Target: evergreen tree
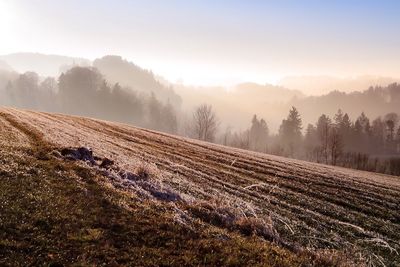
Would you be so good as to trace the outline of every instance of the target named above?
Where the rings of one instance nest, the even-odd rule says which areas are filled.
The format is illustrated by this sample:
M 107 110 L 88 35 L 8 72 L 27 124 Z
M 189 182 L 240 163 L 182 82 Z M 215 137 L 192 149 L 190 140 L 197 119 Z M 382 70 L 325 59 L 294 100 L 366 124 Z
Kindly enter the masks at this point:
M 329 134 L 329 146 L 331 159 L 331 163 L 332 165 L 336 165 L 339 157 L 342 153 L 343 145 L 342 140 L 342 136 L 340 135 L 339 128 L 337 125 L 333 125 L 330 129 Z
M 352 123 L 347 113 L 346 112 L 343 116 L 341 123 L 339 126 L 339 132 L 342 138 L 342 140 L 343 146 L 349 148 L 352 142 Z
M 335 115 L 334 117 L 334 121 L 335 125 L 338 125 L 336 126 L 341 127 L 343 123 L 344 119 L 344 115 L 341 109 L 339 109 Z M 348 116 L 347 117 L 348 119 Z
M 330 118 L 324 114 L 319 117 L 317 124 L 317 128 L 316 126 L 318 136 L 320 141 L 320 150 L 326 164 L 328 163 L 329 151 L 329 134 L 330 128 L 332 123 Z
M 266 152 L 267 146 L 267 141 L 269 132 L 267 124 L 264 119 L 258 120 L 257 115 L 253 115 L 252 123 L 249 134 L 250 134 L 250 149 L 256 151 L 262 152 Z
M 381 117 L 377 117 L 372 123 L 371 130 L 371 146 L 373 147 L 372 152 L 375 153 L 382 153 L 384 148 L 385 136 L 385 124 L 382 120 Z
M 286 149 L 290 156 L 293 156 L 300 144 L 301 143 L 302 135 L 301 131 L 302 127 L 302 121 L 299 113 L 295 107 L 293 107 L 289 112 L 287 119 L 283 120 L 279 130 L 279 134 L 282 144 Z
M 317 144 L 318 140 L 317 131 L 315 126 L 309 123 L 306 129 L 304 140 L 304 146 L 306 157 L 309 160 L 317 160 L 319 155 L 318 154 Z
M 387 137 L 387 141 L 390 143 L 394 140 L 394 131 L 395 125 L 393 120 L 390 119 L 386 121 L 386 124 L 388 133 Z

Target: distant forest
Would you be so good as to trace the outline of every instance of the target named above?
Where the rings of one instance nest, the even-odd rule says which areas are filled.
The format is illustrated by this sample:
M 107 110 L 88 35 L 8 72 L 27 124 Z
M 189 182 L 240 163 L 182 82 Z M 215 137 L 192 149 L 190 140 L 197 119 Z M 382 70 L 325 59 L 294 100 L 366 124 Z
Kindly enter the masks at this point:
M 315 124 L 308 124 L 305 129 L 305 134 L 302 133 L 303 126 L 301 116 L 296 108 L 292 107 L 286 119 L 283 120 L 278 133 L 270 136 L 267 124 L 264 119 L 258 119 L 255 114 L 252 120 L 250 128 L 241 132 L 232 132 L 228 129 L 220 140 L 225 145 L 261 152 L 327 164 L 395 175 L 400 175 L 400 137 L 399 114 L 392 112 L 371 121 L 363 112 L 353 121 L 346 113 L 339 109 L 332 119 L 323 113 Z M 396 89 L 400 91 L 400 85 Z
M 247 129 L 241 130 L 237 127 L 230 127 L 219 118 L 218 107 L 202 100 L 191 108 L 190 112 L 181 108 L 184 100 L 175 91 L 172 85 L 158 81 L 154 74 L 116 56 L 107 56 L 93 61 L 93 66 L 71 66 L 63 71 L 59 77 L 41 77 L 34 72 L 19 73 L 4 70 L 0 72 L 0 104 L 14 107 L 71 114 L 127 123 L 138 126 L 244 149 L 363 170 L 400 175 L 400 85 L 395 83 L 384 87 L 376 86 L 362 92 L 344 93 L 335 91 L 323 96 L 307 97 L 296 91 L 283 88 L 273 88 L 274 92 L 282 90 L 288 98 L 285 103 L 281 98 L 276 105 L 290 113 L 281 121 L 278 131 L 270 131 L 268 120 L 256 115 L 249 116 Z M 252 91 L 250 87 L 248 102 L 257 97 L 254 93 L 264 89 L 261 85 Z M 314 123 L 303 124 L 303 116 L 309 118 L 320 116 Z M 246 88 L 241 88 L 241 98 L 245 98 Z M 354 117 L 355 108 L 360 112 Z M 240 111 L 236 111 L 232 116 L 239 115 Z M 367 114 L 376 114 L 371 119 Z
M 127 123 L 170 133 L 177 134 L 176 106 L 180 106 L 181 98 L 174 93 L 172 89 L 157 82 L 152 73 L 135 67 L 136 84 L 132 86 L 122 86 L 118 82 L 112 83 L 105 79 L 104 75 L 95 67 L 81 67 L 77 66 L 65 71 L 56 79 L 52 77 L 41 78 L 34 72 L 28 72 L 17 75 L 7 72 L 0 73 L 0 87 L 2 83 L 4 88 L 0 91 L 2 96 L 0 104 L 22 108 L 71 114 Z M 105 57 L 104 61 L 113 61 L 113 57 Z M 152 88 L 146 92 L 135 87 L 144 88 Z M 159 101 L 161 95 L 164 101 Z M 99 59 L 98 64 L 103 64 Z

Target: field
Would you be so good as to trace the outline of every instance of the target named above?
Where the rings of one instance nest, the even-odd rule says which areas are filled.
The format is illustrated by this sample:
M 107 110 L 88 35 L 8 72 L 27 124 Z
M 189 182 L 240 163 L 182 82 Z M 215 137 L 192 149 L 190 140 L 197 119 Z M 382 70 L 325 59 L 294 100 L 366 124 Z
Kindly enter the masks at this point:
M 300 161 L 235 149 L 133 127 L 128 125 L 72 116 L 2 108 L 0 112 L 0 265 L 38 265 L 54 263 L 84 265 L 100 264 L 123 265 L 233 265 L 292 266 L 400 266 L 400 178 Z M 71 161 L 62 154 L 62 148 L 90 147 L 97 161 L 90 164 L 81 160 Z M 109 167 L 102 167 L 95 162 L 105 158 L 112 160 Z

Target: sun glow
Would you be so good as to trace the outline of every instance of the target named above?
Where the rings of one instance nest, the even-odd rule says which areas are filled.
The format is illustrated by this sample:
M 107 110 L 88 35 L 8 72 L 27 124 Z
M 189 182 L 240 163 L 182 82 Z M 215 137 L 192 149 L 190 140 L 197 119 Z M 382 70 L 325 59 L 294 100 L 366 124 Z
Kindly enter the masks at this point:
M 10 27 L 11 27 L 10 22 L 12 22 L 13 18 L 13 15 L 11 6 L 9 2 L 7 1 L 1 1 L 0 4 L 0 27 L 1 31 L 6 30 Z
M 8 52 L 14 44 L 16 24 L 18 22 L 16 13 L 15 6 L 11 1 L 5 0 L 1 0 L 0 3 L 0 40 L 1 38 L 0 47 L 0 52 Z

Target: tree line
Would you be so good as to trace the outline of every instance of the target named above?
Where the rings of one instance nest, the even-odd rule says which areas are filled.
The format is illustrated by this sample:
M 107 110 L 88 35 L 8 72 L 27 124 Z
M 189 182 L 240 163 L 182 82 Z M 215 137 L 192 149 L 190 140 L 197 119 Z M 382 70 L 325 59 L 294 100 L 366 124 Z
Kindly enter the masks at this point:
M 353 122 L 348 114 L 339 109 L 332 119 L 326 114 L 321 115 L 315 124 L 308 124 L 303 135 L 303 128 L 301 116 L 296 108 L 292 107 L 287 117 L 283 119 L 277 134 L 270 135 L 265 121 L 254 115 L 251 121 L 251 125 L 246 131 L 232 132 L 229 128 L 222 135 L 220 142 L 225 145 L 261 152 L 290 157 L 321 163 L 389 174 L 400 175 L 400 134 L 399 115 L 393 112 L 377 118 L 371 121 L 363 111 Z
M 88 67 L 74 67 L 59 76 L 58 80 L 52 77 L 48 77 L 41 81 L 38 75 L 33 72 L 28 72 L 18 75 L 16 79 L 7 82 L 0 104 L 13 106 L 21 108 L 32 109 L 98 118 L 113 121 L 122 122 L 165 132 L 176 134 L 178 130 L 177 111 L 169 101 L 161 102 L 154 93 L 147 94 L 138 92 L 128 87 L 122 87 L 118 83 L 110 84 L 96 68 Z
M 178 134 L 210 142 L 216 142 L 228 146 L 333 165 L 391 174 L 400 175 L 400 119 L 398 113 L 390 112 L 371 121 L 363 111 L 354 121 L 340 109 L 332 118 L 323 113 L 314 124 L 309 124 L 303 129 L 301 114 L 295 107 L 291 108 L 286 118 L 282 120 L 278 133 L 271 134 L 266 120 L 255 115 L 251 118 L 249 128 L 239 131 L 229 127 L 221 131 L 218 117 L 213 107 L 207 104 L 196 106 L 185 122 L 182 118 L 184 114 L 177 105 L 149 90 L 145 92 L 122 86 L 118 83 L 109 83 L 97 69 L 92 67 L 73 67 L 60 75 L 57 79 L 50 77 L 42 79 L 34 72 L 27 72 L 16 76 L 7 82 L 0 103 L 22 108 L 64 113 L 121 122 L 174 134 Z M 397 95 L 398 86 L 388 86 L 392 95 Z

